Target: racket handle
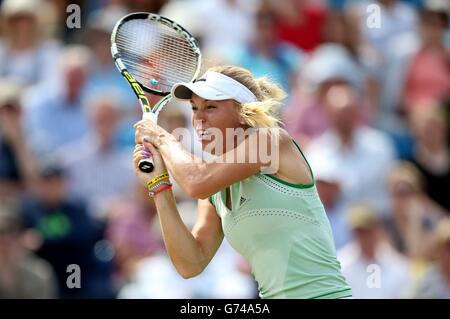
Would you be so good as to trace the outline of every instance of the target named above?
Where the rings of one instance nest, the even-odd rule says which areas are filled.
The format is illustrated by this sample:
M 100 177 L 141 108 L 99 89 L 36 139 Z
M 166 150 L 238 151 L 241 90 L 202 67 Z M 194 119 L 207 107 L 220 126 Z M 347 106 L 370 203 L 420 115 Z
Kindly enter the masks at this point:
M 152 159 L 151 157 L 149 158 L 143 159 L 139 161 L 138 166 L 139 169 L 144 173 L 151 173 L 154 169 L 154 164 Z

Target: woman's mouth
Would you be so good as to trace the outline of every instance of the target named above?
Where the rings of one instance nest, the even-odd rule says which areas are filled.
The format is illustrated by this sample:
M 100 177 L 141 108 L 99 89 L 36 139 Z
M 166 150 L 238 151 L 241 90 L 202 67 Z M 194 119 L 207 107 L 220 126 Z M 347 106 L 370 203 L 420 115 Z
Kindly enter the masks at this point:
M 197 130 L 198 138 L 201 141 L 210 141 L 212 136 L 211 132 L 207 130 Z

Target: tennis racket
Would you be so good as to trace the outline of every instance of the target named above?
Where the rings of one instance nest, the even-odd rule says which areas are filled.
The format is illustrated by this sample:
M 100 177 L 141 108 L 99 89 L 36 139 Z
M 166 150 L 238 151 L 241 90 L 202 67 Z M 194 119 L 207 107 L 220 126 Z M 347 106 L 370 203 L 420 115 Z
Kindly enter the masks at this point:
M 135 93 L 140 103 L 144 119 L 150 119 L 156 123 L 160 111 L 170 100 L 170 91 L 174 84 L 181 82 L 192 82 L 199 74 L 201 62 L 201 54 L 198 43 L 194 37 L 184 28 L 175 22 L 165 17 L 151 13 L 139 12 L 126 15 L 117 22 L 111 34 L 111 52 L 116 66 L 122 75 L 127 81 Z M 141 171 L 147 173 L 153 171 L 154 165 L 151 157 L 140 161 L 138 166 Z M 152 107 L 145 92 L 164 97 Z

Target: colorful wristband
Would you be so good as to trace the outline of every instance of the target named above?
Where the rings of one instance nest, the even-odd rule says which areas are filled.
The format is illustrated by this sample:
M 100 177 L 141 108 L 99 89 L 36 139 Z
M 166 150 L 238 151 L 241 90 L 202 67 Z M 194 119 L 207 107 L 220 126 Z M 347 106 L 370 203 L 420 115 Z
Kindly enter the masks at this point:
M 169 178 L 169 174 L 166 172 L 154 178 L 147 183 L 147 187 L 150 188 L 154 185 L 162 180 L 167 179 Z
M 170 181 L 168 180 L 163 180 L 159 182 L 158 182 L 152 186 L 147 189 L 150 191 L 154 191 L 160 187 L 164 185 L 172 185 Z
M 168 185 L 165 185 L 161 187 L 154 191 L 150 191 L 149 194 L 150 197 L 154 197 L 158 194 L 164 191 L 172 188 L 172 185 L 170 184 L 166 184 Z

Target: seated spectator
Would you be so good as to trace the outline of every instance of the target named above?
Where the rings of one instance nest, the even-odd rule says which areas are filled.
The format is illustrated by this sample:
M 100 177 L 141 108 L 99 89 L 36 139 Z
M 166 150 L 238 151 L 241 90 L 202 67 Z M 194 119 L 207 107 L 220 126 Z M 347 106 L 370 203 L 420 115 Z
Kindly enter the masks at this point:
M 450 149 L 448 143 L 448 121 L 445 116 L 444 112 L 440 110 L 440 106 L 434 103 L 429 103 L 432 105 L 426 106 L 419 106 L 412 108 L 409 116 L 412 133 L 416 139 L 412 161 L 421 172 L 423 176 L 426 187 L 426 192 L 430 197 L 434 201 L 445 209 L 449 214 L 450 210 L 450 198 L 448 195 L 448 187 L 450 184 Z
M 415 261 L 420 262 L 426 261 L 431 258 L 433 235 L 434 230 L 439 221 L 444 215 L 444 211 L 430 199 L 424 191 L 424 185 L 423 178 L 420 172 L 413 164 L 406 162 L 400 162 L 393 168 L 388 177 L 388 188 L 390 193 L 392 205 L 392 217 L 395 229 L 393 233 L 400 236 L 396 238 L 398 247 L 406 255 Z
M 65 143 L 78 139 L 86 132 L 88 125 L 86 114 L 82 106 L 83 91 L 87 76 L 89 57 L 89 51 L 83 47 L 74 46 L 65 48 L 59 61 L 53 61 L 53 63 L 58 63 L 62 70 L 63 78 L 58 85 L 47 92 L 43 92 L 39 89 L 31 91 L 26 98 L 28 102 L 24 109 L 25 113 L 26 132 L 34 151 L 40 155 L 53 153 L 57 148 Z
M 346 214 L 348 207 L 346 207 L 342 194 L 340 173 L 331 165 L 327 161 L 323 161 L 315 166 L 314 175 L 316 187 L 330 222 L 334 239 L 335 246 L 337 250 L 341 248 L 352 239 L 352 234 L 347 219 Z
M 137 183 L 134 186 L 134 192 L 133 196 L 122 196 L 110 202 L 107 211 L 107 227 L 106 231 L 107 237 L 114 247 L 115 253 L 116 278 L 120 285 L 132 279 L 135 273 L 138 263 L 143 259 L 161 252 L 163 245 L 159 223 L 155 206 L 153 200 L 149 199 L 147 188 Z
M 238 49 L 246 45 L 251 37 L 252 27 L 252 12 L 249 6 L 249 1 L 243 0 L 220 0 L 210 1 L 200 1 L 197 9 L 192 6 L 186 9 L 190 14 L 193 10 L 195 19 L 202 22 L 200 27 L 194 28 L 201 41 L 202 53 L 206 56 L 213 56 L 220 60 L 229 61 Z
M 24 86 L 40 86 L 44 87 L 54 79 L 57 72 L 57 65 L 55 62 L 58 58 L 60 50 L 59 43 L 43 38 L 44 28 L 42 17 L 42 13 L 49 9 L 50 3 L 46 1 L 36 0 L 5 0 L 1 3 L 0 12 L 0 19 L 3 39 L 0 39 L 0 77 L 9 77 Z
M 349 11 L 353 11 L 355 15 L 359 16 L 359 20 L 362 40 L 375 49 L 378 55 L 382 57 L 379 61 L 382 63 L 379 67 L 381 67 L 386 59 L 390 42 L 397 37 L 403 34 L 410 32 L 415 29 L 416 21 L 416 12 L 412 6 L 399 0 L 387 0 L 365 1 L 355 1 L 353 6 L 350 6 Z M 376 27 L 368 27 L 368 21 L 372 22 L 371 17 L 373 10 L 367 10 L 369 4 L 376 4 L 380 14 L 379 19 L 380 25 Z M 382 67 L 379 71 L 383 71 Z
M 87 24 L 86 43 L 92 51 L 92 57 L 91 66 L 85 87 L 85 96 L 93 96 L 103 94 L 106 92 L 114 91 L 123 102 L 123 114 L 120 124 L 119 144 L 126 146 L 134 146 L 134 131 L 133 124 L 139 120 L 141 116 L 141 109 L 134 93 L 118 71 L 111 56 L 111 31 L 117 21 L 127 13 L 124 9 L 113 7 L 105 9 L 101 9 L 90 14 L 87 19 Z
M 26 249 L 24 243 L 24 238 L 25 234 L 20 216 L 14 209 L 13 206 L 2 204 L 0 207 L 0 299 L 23 299 L 54 298 L 56 295 L 56 279 L 50 265 L 45 261 Z
M 331 86 L 324 99 L 326 110 L 331 122 L 331 127 L 321 136 L 308 145 L 307 156 L 314 172 L 316 166 L 323 165 L 320 163 L 326 160 L 333 170 L 339 173 L 344 205 L 356 202 L 366 202 L 374 207 L 379 214 L 387 216 L 390 211 L 386 181 L 386 177 L 394 163 L 395 154 L 389 139 L 381 132 L 367 126 L 361 122 L 361 98 L 351 86 L 341 84 Z
M 450 299 L 450 218 L 447 217 L 441 221 L 435 231 L 435 245 L 434 249 L 435 255 L 435 262 L 429 269 L 425 275 L 415 286 L 408 297 L 422 299 L 428 298 L 431 299 Z
M 36 177 L 36 173 L 33 156 L 29 150 L 28 142 L 26 141 L 22 122 L 23 118 L 23 112 L 21 102 L 21 90 L 19 85 L 12 81 L 0 81 L 0 200 L 5 199 L 19 197 L 23 193 L 29 189 Z
M 377 213 L 367 206 L 353 206 L 348 213 L 349 223 L 353 231 L 355 239 L 338 251 L 338 259 L 341 263 L 342 267 L 342 271 L 352 289 L 354 298 L 359 299 L 383 299 L 402 298 L 406 292 L 405 290 L 410 284 L 409 266 L 408 261 L 391 246 L 388 241 L 381 222 Z
M 49 161 L 42 164 L 39 173 L 39 177 L 34 194 L 24 200 L 21 210 L 27 227 L 37 230 L 42 239 L 42 244 L 37 251 L 38 255 L 50 263 L 55 271 L 58 284 L 58 297 L 63 298 L 111 298 L 113 294 L 111 283 L 109 263 L 102 260 L 98 257 L 98 252 L 94 250 L 98 241 L 102 239 L 101 227 L 88 215 L 84 202 L 75 198 L 66 187 L 67 181 L 66 174 L 59 165 Z M 81 272 L 81 288 L 69 288 L 66 283 L 70 274 L 67 270 L 68 266 L 74 264 L 79 265 Z
M 280 84 L 285 91 L 290 91 L 294 85 L 300 68 L 304 59 L 303 53 L 295 46 L 286 42 L 280 41 L 276 32 L 276 17 L 270 5 L 264 0 L 257 10 L 255 18 L 253 36 L 249 42 L 235 58 L 235 63 L 249 70 L 257 77 L 267 76 L 276 82 Z
M 424 9 L 420 11 L 420 17 L 419 30 L 411 29 L 407 33 L 392 39 L 391 45 L 385 50 L 389 58 L 381 70 L 383 71 L 379 126 L 394 136 L 402 148 L 407 148 L 409 142 L 405 116 L 414 105 L 418 103 L 424 106 L 429 103 L 435 103 L 447 97 L 450 90 L 450 77 L 448 51 L 444 43 L 444 36 L 448 20 L 448 13 L 444 7 L 449 5 L 447 0 L 426 0 L 424 4 Z M 403 158 L 408 160 L 412 157 L 406 150 Z
M 301 144 L 307 146 L 307 144 L 325 132 L 330 127 L 331 123 L 324 105 L 324 99 L 327 93 L 332 86 L 340 84 L 348 84 L 357 89 L 362 95 L 363 91 L 364 74 L 353 58 L 345 47 L 334 44 L 326 44 L 318 48 L 311 56 L 301 71 L 301 77 L 299 83 L 295 88 L 288 104 L 283 111 L 282 117 L 286 130 Z
M 132 190 L 132 184 L 135 178 L 133 171 L 132 154 L 132 148 L 124 149 L 118 146 L 118 129 L 123 109 L 120 101 L 112 90 L 106 98 L 103 94 L 93 96 L 87 102 L 86 111 L 90 127 L 81 139 L 64 145 L 55 152 L 56 156 L 60 159 L 67 170 L 69 181 L 70 192 L 86 201 L 93 216 L 100 218 L 104 218 L 104 207 L 110 199 L 116 196 L 130 194 Z
M 420 21 L 419 28 L 420 42 L 420 47 L 408 57 L 409 63 L 405 71 L 405 76 L 402 100 L 402 106 L 409 108 L 416 103 L 432 101 L 439 101 L 450 97 L 450 71 L 448 67 L 450 61 L 448 49 L 445 47 L 444 36 L 449 26 L 449 8 L 448 1 L 444 0 L 426 0 L 424 10 L 420 11 Z
M 322 31 L 327 15 L 327 10 L 326 6 L 316 1 L 293 0 L 277 1 L 271 0 L 271 3 L 274 9 L 277 13 L 277 23 L 276 30 L 281 40 L 287 41 L 308 52 L 313 51 L 322 41 Z

